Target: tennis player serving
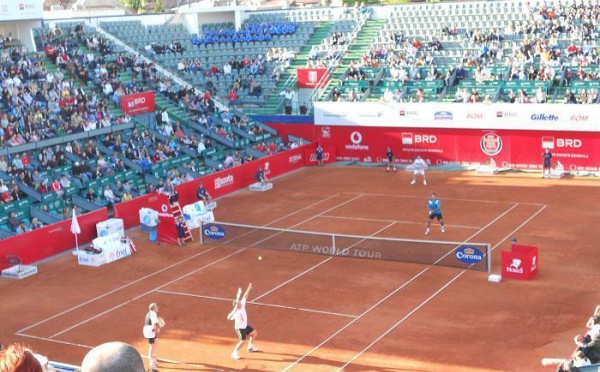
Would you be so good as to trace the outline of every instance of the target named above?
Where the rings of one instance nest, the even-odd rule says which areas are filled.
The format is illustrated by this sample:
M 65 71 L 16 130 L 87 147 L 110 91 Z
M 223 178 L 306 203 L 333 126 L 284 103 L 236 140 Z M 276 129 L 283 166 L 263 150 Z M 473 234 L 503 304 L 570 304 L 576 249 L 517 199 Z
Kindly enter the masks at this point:
M 148 357 L 150 361 L 150 368 L 154 370 L 157 369 L 157 360 L 155 352 L 156 352 L 156 340 L 159 333 L 161 329 L 165 326 L 165 322 L 163 318 L 158 317 L 159 307 L 156 303 L 151 303 L 149 306 L 149 310 L 145 317 L 143 332 L 144 336 L 148 341 L 149 348 L 148 349 Z
M 430 232 L 430 227 L 432 220 L 437 218 L 441 225 L 441 232 L 445 234 L 445 227 L 442 214 L 441 207 L 441 202 L 438 198 L 436 193 L 432 193 L 431 198 L 428 202 L 427 206 L 429 213 L 429 218 L 427 224 L 427 228 L 425 234 L 427 236 Z
M 230 356 L 235 360 L 240 359 L 239 350 L 246 340 L 248 339 L 248 352 L 255 352 L 259 350 L 253 343 L 257 337 L 257 331 L 249 325 L 245 306 L 249 293 L 252 288 L 252 283 L 249 283 L 248 288 L 242 297 L 242 289 L 238 287 L 238 290 L 232 311 L 227 315 L 227 319 L 234 321 L 234 328 L 238 336 L 239 340 Z

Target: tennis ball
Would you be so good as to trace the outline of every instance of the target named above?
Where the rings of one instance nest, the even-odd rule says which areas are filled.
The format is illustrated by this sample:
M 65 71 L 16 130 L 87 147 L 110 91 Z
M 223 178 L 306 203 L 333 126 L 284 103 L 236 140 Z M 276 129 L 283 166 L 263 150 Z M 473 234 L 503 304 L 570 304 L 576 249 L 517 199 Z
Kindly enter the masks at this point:
M 260 262 L 262 260 L 262 256 L 258 256 L 257 260 L 258 259 Z

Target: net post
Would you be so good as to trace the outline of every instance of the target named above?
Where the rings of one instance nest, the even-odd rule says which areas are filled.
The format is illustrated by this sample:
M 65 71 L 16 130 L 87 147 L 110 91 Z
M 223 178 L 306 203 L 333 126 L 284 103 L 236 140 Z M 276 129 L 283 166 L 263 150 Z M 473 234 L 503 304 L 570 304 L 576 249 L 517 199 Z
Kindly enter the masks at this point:
M 488 243 L 486 246 L 487 260 L 487 272 L 490 273 L 491 271 L 491 244 Z
M 333 247 L 332 251 L 336 253 L 334 255 L 338 256 L 337 255 L 337 251 L 335 238 L 335 234 L 332 234 L 332 249 Z
M 203 230 L 204 223 L 202 222 L 200 222 L 199 227 L 199 240 L 201 245 L 204 245 L 204 241 Z

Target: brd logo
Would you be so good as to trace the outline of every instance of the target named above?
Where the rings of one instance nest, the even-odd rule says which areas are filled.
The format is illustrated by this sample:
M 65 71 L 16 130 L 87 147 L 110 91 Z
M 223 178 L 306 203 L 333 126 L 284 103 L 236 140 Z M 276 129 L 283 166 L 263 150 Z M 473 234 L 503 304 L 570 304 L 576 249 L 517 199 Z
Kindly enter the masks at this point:
M 457 259 L 462 262 L 468 264 L 474 264 L 478 263 L 483 260 L 484 256 L 483 252 L 477 248 L 473 246 L 462 246 L 457 249 L 455 254 Z
M 219 240 L 225 237 L 226 236 L 226 232 L 223 227 L 216 225 L 209 225 L 204 228 L 204 235 L 209 238 L 215 240 Z

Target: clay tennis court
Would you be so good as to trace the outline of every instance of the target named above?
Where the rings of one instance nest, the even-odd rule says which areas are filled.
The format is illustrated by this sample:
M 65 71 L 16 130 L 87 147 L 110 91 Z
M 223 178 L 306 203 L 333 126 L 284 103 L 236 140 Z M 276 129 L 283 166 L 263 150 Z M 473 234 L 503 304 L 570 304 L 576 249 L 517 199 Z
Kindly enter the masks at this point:
M 159 371 L 468 371 L 536 371 L 553 370 L 540 364 L 542 357 L 566 357 L 573 349 L 572 337 L 583 331 L 584 325 L 599 300 L 596 285 L 600 280 L 597 237 L 599 183 L 592 179 L 541 180 L 538 175 L 511 173 L 485 177 L 469 172 L 429 171 L 428 186 L 409 184 L 412 175 L 404 172 L 389 173 L 377 168 L 329 167 L 307 168 L 275 180 L 273 191 L 262 193 L 240 192 L 218 200 L 217 220 L 281 228 L 370 236 L 491 243 L 493 272 L 499 272 L 500 252 L 509 248 L 511 239 L 540 248 L 540 273 L 533 281 L 487 282 L 488 273 L 457 268 L 367 259 L 335 257 L 250 248 L 189 244 L 184 248 L 150 243 L 146 234 L 138 230 L 130 231 L 139 252 L 132 257 L 97 268 L 78 266 L 74 257 L 68 254 L 39 264 L 39 275 L 22 281 L 0 280 L 2 297 L 0 342 L 21 341 L 54 360 L 78 365 L 90 348 L 104 342 L 118 340 L 132 344 L 145 356 L 147 345 L 140 332 L 148 304 L 156 301 L 167 324 L 159 338 Z M 245 287 L 251 281 L 254 286 L 247 307 L 251 325 L 258 329 L 260 353 L 241 352 L 242 360 L 232 361 L 229 355 L 236 339 L 232 323 L 225 319 L 238 286 Z M 448 231 L 442 235 L 434 222 L 431 235 L 425 237 L 426 203 L 433 190 L 439 195 Z

